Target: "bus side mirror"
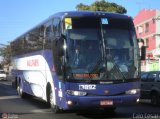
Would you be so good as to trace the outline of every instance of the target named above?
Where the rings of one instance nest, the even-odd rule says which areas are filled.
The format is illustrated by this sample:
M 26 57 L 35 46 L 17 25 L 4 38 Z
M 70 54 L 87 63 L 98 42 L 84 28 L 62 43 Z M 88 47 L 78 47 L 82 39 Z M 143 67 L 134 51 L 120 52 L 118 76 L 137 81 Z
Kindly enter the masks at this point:
M 66 41 L 65 43 L 66 38 L 65 35 L 61 34 L 61 37 L 59 39 L 60 45 L 59 49 L 60 53 L 59 51 L 59 56 L 64 56 L 64 55 L 66 51 L 67 46 L 66 45 Z
M 58 51 L 59 49 L 58 54 L 60 57 L 64 56 L 64 53 L 63 44 L 60 45 Z
M 147 47 L 143 46 L 141 48 L 141 60 L 145 60 L 146 58 L 146 48 Z
M 146 46 L 144 46 L 144 39 L 140 38 L 138 39 L 136 40 L 138 40 L 138 44 L 140 49 L 140 54 L 141 60 L 145 60 L 146 58 Z

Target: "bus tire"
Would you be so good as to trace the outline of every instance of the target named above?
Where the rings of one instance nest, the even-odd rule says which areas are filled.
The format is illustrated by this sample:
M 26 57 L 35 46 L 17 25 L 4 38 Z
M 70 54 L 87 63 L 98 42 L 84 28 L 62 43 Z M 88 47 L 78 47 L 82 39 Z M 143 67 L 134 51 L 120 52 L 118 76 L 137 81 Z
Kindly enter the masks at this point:
M 58 106 L 54 104 L 54 98 L 53 100 L 54 96 L 53 98 L 53 93 L 51 89 L 51 88 L 50 84 L 48 87 L 47 85 L 47 101 L 49 102 L 52 112 L 56 114 L 56 113 L 60 113 L 61 111 L 61 110 Z
M 24 94 L 23 89 L 21 84 L 21 80 L 20 78 L 17 82 L 17 90 L 18 94 L 21 98 L 25 98 L 25 92 Z

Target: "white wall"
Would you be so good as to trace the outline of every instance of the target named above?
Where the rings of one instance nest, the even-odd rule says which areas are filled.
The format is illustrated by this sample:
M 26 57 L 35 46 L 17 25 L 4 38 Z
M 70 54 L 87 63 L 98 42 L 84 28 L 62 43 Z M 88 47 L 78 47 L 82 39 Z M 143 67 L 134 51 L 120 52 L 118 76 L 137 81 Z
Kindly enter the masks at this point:
M 160 10 L 156 10 L 156 19 L 158 19 L 154 22 L 156 22 L 156 33 L 160 34 L 160 26 L 159 28 L 160 24 Z
M 156 10 L 156 21 L 155 19 L 156 27 L 156 34 L 160 34 L 160 10 Z M 156 42 L 158 48 L 160 45 L 160 36 L 156 36 Z

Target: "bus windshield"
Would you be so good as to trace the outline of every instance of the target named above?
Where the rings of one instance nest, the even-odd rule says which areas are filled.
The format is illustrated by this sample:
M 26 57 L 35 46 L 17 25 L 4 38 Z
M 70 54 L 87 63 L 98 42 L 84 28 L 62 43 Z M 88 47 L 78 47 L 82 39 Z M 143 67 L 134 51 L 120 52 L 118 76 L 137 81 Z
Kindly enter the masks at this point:
M 66 74 L 69 80 L 70 79 L 75 79 L 103 80 L 120 80 L 133 79 L 137 77 L 138 73 L 138 63 L 137 58 L 138 58 L 137 54 L 138 50 L 136 42 L 135 32 L 131 29 L 131 25 L 128 19 L 128 23 L 124 22 L 124 20 L 117 20 L 111 19 L 93 18 L 87 17 L 89 18 L 72 18 L 72 25 L 70 28 L 66 29 L 65 30 L 67 48 L 66 57 L 67 61 L 66 66 Z
M 133 44 L 133 39 L 134 37 L 130 34 L 134 34 L 130 32 L 132 31 L 121 29 L 108 29 L 104 30 L 105 48 L 107 60 L 107 69 L 110 73 L 111 79 L 132 79 L 136 77 L 134 76 L 138 77 L 134 74 L 139 72 L 135 72 L 137 71 L 135 70 L 139 68 L 135 65 L 136 63 L 134 59 L 137 56 L 134 56 L 135 50 Z M 136 40 L 135 38 L 134 40 Z
M 67 45 L 68 47 L 68 63 L 71 69 L 71 74 L 80 74 L 91 73 L 94 68 L 97 64 L 98 62 L 102 62 L 102 54 L 100 46 L 100 42 L 98 36 L 95 35 L 98 34 L 98 30 L 94 29 L 78 29 L 76 30 L 71 30 L 67 32 L 69 32 L 69 36 L 68 38 L 70 39 Z

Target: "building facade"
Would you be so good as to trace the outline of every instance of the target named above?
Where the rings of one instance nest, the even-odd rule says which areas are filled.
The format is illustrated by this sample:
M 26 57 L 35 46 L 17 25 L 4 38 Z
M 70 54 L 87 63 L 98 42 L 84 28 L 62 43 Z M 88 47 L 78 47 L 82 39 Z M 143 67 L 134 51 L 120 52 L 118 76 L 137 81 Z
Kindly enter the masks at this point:
M 154 67 L 157 65 L 159 67 L 158 65 L 160 64 L 159 62 L 160 56 L 160 10 L 156 9 L 142 9 L 134 18 L 134 22 L 137 35 L 138 38 L 140 38 L 144 39 L 144 45 L 147 47 L 146 52 L 147 65 L 157 62 L 158 64 L 157 63 Z M 154 70 L 150 68 L 146 69 L 144 70 Z

